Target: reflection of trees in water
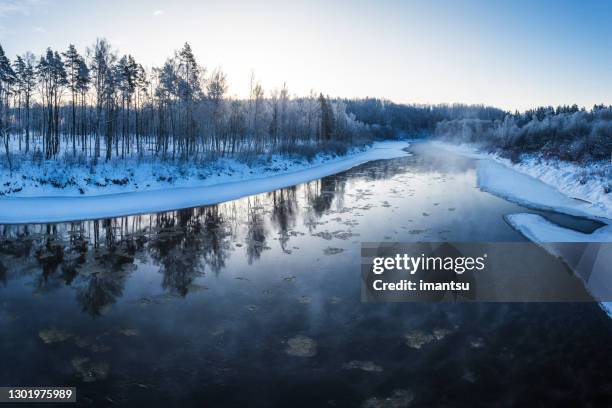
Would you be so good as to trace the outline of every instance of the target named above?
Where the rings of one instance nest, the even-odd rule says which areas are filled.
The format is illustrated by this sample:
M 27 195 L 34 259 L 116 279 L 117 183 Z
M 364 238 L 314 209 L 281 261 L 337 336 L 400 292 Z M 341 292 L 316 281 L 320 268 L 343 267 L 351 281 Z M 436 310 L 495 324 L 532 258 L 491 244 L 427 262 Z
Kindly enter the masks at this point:
M 244 241 L 248 264 L 255 262 L 269 246 L 267 222 L 277 231 L 281 249 L 288 253 L 300 206 L 306 207 L 303 217 L 305 225 L 311 229 L 315 228 L 320 217 L 334 207 L 341 208 L 347 184 L 354 179 L 376 180 L 390 177 L 405 170 L 405 166 L 413 166 L 410 161 L 399 162 L 387 161 L 371 166 L 361 166 L 342 174 L 328 177 L 308 183 L 219 205 L 148 215 L 133 216 L 93 221 L 52 224 L 0 226 L 0 287 L 21 276 L 34 275 L 37 293 L 42 293 L 68 286 L 74 286 L 81 309 L 94 316 L 102 314 L 122 295 L 124 284 L 134 269 L 137 258 L 146 264 L 151 258 L 162 274 L 162 285 L 165 290 L 186 296 L 196 279 L 206 270 L 217 274 L 223 269 L 233 248 L 232 241 Z
M 122 296 L 124 286 L 131 269 L 126 265 L 125 269 L 105 268 L 94 271 L 83 277 L 84 282 L 77 288 L 77 300 L 83 311 L 94 317 L 104 314 L 116 300 Z M 101 262 L 102 266 L 105 263 Z
M 95 317 L 101 315 L 122 295 L 124 285 L 131 272 L 136 269 L 135 258 L 146 259 L 148 254 L 158 263 L 163 274 L 162 284 L 165 289 L 185 296 L 193 280 L 203 272 L 206 264 L 215 274 L 223 269 L 231 247 L 230 239 L 232 232 L 219 205 L 159 214 L 70 223 L 27 226 L 0 226 L 0 282 L 35 273 L 36 291 L 40 293 L 57 289 L 63 286 L 72 286 L 76 288 L 78 301 L 84 311 Z
M 131 271 L 135 270 L 134 260 L 136 255 L 142 248 L 143 242 L 133 235 L 126 223 L 126 217 L 99 221 L 93 221 L 93 243 L 91 251 L 82 225 L 75 226 L 72 230 L 70 244 L 73 255 L 65 259 L 65 268 L 72 268 L 78 274 L 77 293 L 77 299 L 83 310 L 94 317 L 101 315 L 122 296 L 124 285 Z
M 287 244 L 289 240 L 289 230 L 294 227 L 297 209 L 297 200 L 296 193 L 297 191 L 296 186 L 275 191 L 269 194 L 272 201 L 272 214 L 271 218 L 273 223 L 279 228 L 279 241 L 283 252 L 290 253 L 287 248 Z
M 219 206 L 207 207 L 204 220 L 206 227 L 202 235 L 206 245 L 204 249 L 203 256 L 206 263 L 213 273 L 218 274 L 225 266 L 225 262 L 232 248 L 231 242 L 231 238 L 233 234 L 231 226 L 227 221 L 227 215 L 221 211 Z
M 157 228 L 156 233 L 151 236 L 148 248 L 151 256 L 161 266 L 160 270 L 163 274 L 162 286 L 166 289 L 184 296 L 188 293 L 190 286 L 197 277 L 203 274 L 207 264 L 216 275 L 225 265 L 225 261 L 231 248 L 230 240 L 231 232 L 219 206 L 211 206 L 194 209 L 190 209 L 169 213 L 158 214 L 156 221 Z
M 304 191 L 317 217 L 330 208 L 335 193 L 343 189 L 333 177 L 320 181 L 246 198 L 246 211 L 234 202 L 226 204 L 156 214 L 80 222 L 0 227 L 0 282 L 5 283 L 16 277 L 36 273 L 35 284 L 38 293 L 55 290 L 64 286 L 76 287 L 78 301 L 84 311 L 94 316 L 100 315 L 121 296 L 125 282 L 134 268 L 135 260 L 149 257 L 161 268 L 163 289 L 185 296 L 196 278 L 207 269 L 217 274 L 224 268 L 228 257 L 233 248 L 231 242 L 238 225 L 246 225 L 245 243 L 248 263 L 252 265 L 268 247 L 266 216 L 278 228 L 281 247 L 286 252 L 298 210 L 298 191 Z
M 200 253 L 201 242 L 197 237 L 202 226 L 191 218 L 191 210 L 181 210 L 174 213 L 157 214 L 156 224 L 157 228 L 148 245 L 150 256 L 160 267 L 160 271 L 163 275 L 162 287 L 183 296 L 187 294 L 189 286 L 197 276 L 203 273 L 204 268 L 201 259 Z
M 262 252 L 266 249 L 270 249 L 266 245 L 266 230 L 263 217 L 263 212 L 264 208 L 261 204 L 260 196 L 256 196 L 247 198 L 247 217 L 246 221 L 247 227 L 247 233 L 245 238 L 246 242 L 247 258 L 249 265 L 253 263 L 253 261 L 259 259 Z
M 330 209 L 336 192 L 337 182 L 337 177 L 331 176 L 309 183 L 307 187 L 307 199 L 309 204 L 317 217 L 319 217 L 326 211 Z
M 0 263 L 3 277 L 2 279 L 5 283 L 20 276 L 27 275 L 33 272 L 41 270 L 35 255 L 38 251 L 39 244 L 31 234 L 28 226 L 4 226 L 0 228 Z
M 308 210 L 304 217 L 304 222 L 311 231 L 316 228 L 319 218 L 326 212 L 330 210 L 335 199 L 338 206 L 342 206 L 344 193 L 346 182 L 346 178 L 342 176 L 334 175 L 310 182 L 304 186 L 305 190 L 306 200 L 309 206 Z
M 56 224 L 51 225 L 45 225 L 41 231 L 33 237 L 26 235 L 21 242 L 28 242 L 28 248 L 23 253 L 25 257 L 32 255 L 32 260 L 30 266 L 33 269 L 40 269 L 41 273 L 36 280 L 36 292 L 41 293 L 48 291 L 52 291 L 64 285 L 69 285 L 73 280 L 76 275 L 74 268 L 75 263 L 73 253 L 78 250 L 70 245 L 66 245 L 66 238 L 63 230 L 59 228 Z
M 64 253 L 64 249 L 63 244 L 57 230 L 56 225 L 47 225 L 43 241 L 44 241 L 43 245 L 39 246 L 36 251 L 36 257 L 42 269 L 43 276 L 46 278 L 54 273 L 62 262 Z

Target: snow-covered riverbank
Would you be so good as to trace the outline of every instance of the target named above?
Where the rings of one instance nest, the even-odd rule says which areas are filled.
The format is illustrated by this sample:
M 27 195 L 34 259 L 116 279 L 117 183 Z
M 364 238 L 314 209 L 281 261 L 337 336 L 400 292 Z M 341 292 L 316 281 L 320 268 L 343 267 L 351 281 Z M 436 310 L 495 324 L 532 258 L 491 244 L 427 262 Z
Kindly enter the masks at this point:
M 368 161 L 401 157 L 409 154 L 404 149 L 409 146 L 407 142 L 377 142 L 365 151 L 356 151 L 346 156 L 330 158 L 320 157 L 312 162 L 302 161 L 290 163 L 279 159 L 265 167 L 249 167 L 245 165 L 226 167 L 224 172 L 211 175 L 203 180 L 190 178 L 178 178 L 172 186 L 165 180 L 163 185 L 143 180 L 144 188 L 128 183 L 124 185 L 116 182 L 110 190 L 103 186 L 81 195 L 72 188 L 64 189 L 49 187 L 39 190 L 31 189 L 0 198 L 0 223 L 29 223 L 70 221 L 164 211 L 213 204 L 294 185 L 344 171 Z M 120 177 L 122 171 L 118 169 L 114 172 Z
M 479 151 L 475 146 L 465 145 L 455 145 L 438 141 L 430 143 L 435 147 L 465 156 L 480 159 L 478 171 L 479 188 L 509 200 L 529 207 L 598 219 L 604 218 L 612 221 L 612 191 L 607 193 L 611 180 L 612 164 L 596 163 L 583 167 L 576 164 L 558 161 L 548 161 L 535 157 L 524 157 L 520 163 L 514 163 L 497 155 Z
M 488 192 L 530 208 L 552 211 L 580 217 L 593 218 L 599 220 L 604 219 L 610 215 L 609 209 L 599 203 L 595 204 L 584 200 L 572 198 L 561 192 L 555 187 L 529 175 L 518 171 L 495 160 L 484 159 L 479 161 L 477 171 L 478 187 L 482 190 Z
M 552 211 L 594 219 L 606 224 L 589 234 L 564 228 L 549 221 L 540 215 L 523 213 L 506 215 L 506 221 L 529 240 L 538 244 L 550 253 L 563 259 L 583 280 L 586 287 L 595 299 L 602 300 L 598 303 L 608 315 L 612 317 L 612 302 L 607 302 L 612 292 L 612 277 L 610 273 L 610 260 L 612 256 L 608 247 L 601 243 L 612 243 L 612 193 L 605 193 L 605 187 L 611 180 L 590 177 L 584 180 L 584 174 L 600 174 L 605 175 L 607 170 L 594 172 L 593 169 L 583 169 L 568 163 L 549 163 L 529 158 L 524 162 L 516 164 L 495 155 L 479 152 L 475 147 L 464 145 L 458 146 L 434 141 L 433 146 L 458 154 L 479 159 L 477 174 L 479 188 L 513 202 L 532 208 Z M 576 262 L 576 249 L 571 247 L 569 253 L 562 243 L 583 243 L 581 250 L 585 253 L 589 253 L 594 261 L 587 264 Z
M 373 148 L 382 147 L 381 143 L 376 143 L 372 146 L 352 149 L 345 155 L 320 154 L 309 160 L 303 156 L 268 155 L 252 158 L 248 164 L 238 158 L 220 158 L 213 161 L 199 162 L 187 161 L 183 162 L 161 161 L 154 158 L 140 159 L 136 157 L 122 158 L 114 158 L 109 161 L 101 160 L 94 166 L 88 163 L 83 163 L 69 156 L 65 159 L 45 161 L 37 164 L 27 161 L 20 163 L 18 167 L 11 172 L 5 168 L 0 168 L 0 197 L 86 196 L 145 191 L 182 187 L 199 187 L 266 177 L 294 172 L 361 156 Z M 389 147 L 391 142 L 385 142 Z

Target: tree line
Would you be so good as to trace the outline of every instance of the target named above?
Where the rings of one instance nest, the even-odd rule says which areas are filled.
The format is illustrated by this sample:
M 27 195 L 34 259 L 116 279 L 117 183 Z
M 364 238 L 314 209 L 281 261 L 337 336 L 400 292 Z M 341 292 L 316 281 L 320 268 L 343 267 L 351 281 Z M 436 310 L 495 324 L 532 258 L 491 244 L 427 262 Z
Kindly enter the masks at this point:
M 11 154 L 24 153 L 48 160 L 68 155 L 89 157 L 94 161 L 129 156 L 153 156 L 162 159 L 200 159 L 218 156 L 275 151 L 286 152 L 298 151 L 307 147 L 346 146 L 367 135 L 367 128 L 347 112 L 345 102 L 312 93 L 306 97 L 291 97 L 287 86 L 266 93 L 261 83 L 252 75 L 248 99 L 229 98 L 226 74 L 219 68 L 210 71 L 197 62 L 188 42 L 160 67 L 146 69 L 130 55 L 120 56 L 105 39 L 99 39 L 81 55 L 73 44 L 62 52 L 49 48 L 38 57 L 28 51 L 11 62 L 0 45 L 0 133 L 10 166 Z
M 431 105 L 427 104 L 398 104 L 383 99 L 373 98 L 346 100 L 347 109 L 349 113 L 354 115 L 361 122 L 372 127 L 372 130 L 377 132 L 386 137 L 392 136 L 399 131 L 414 137 L 419 135 L 428 136 L 434 132 L 437 124 L 442 121 L 466 118 L 488 120 L 496 120 L 503 119 L 508 112 L 494 107 L 484 105 L 446 104 Z
M 480 143 L 494 150 L 500 150 L 516 161 L 522 153 L 538 154 L 545 157 L 578 162 L 601 161 L 609 161 L 612 156 L 612 106 L 596 105 L 591 109 L 580 108 L 576 105 L 552 107 L 540 107 L 523 112 L 508 113 L 501 118 L 492 119 L 466 118 L 440 121 L 436 126 L 435 135 L 456 142 Z
M 296 153 L 311 156 L 321 151 L 344 153 L 348 146 L 365 143 L 373 139 L 441 133 L 469 123 L 501 123 L 509 117 L 522 124 L 520 117 L 490 106 L 457 104 L 449 105 L 407 105 L 376 98 L 354 99 L 331 98 L 312 92 L 306 96 L 291 96 L 286 85 L 266 92 L 260 82 L 252 74 L 247 98 L 239 99 L 228 95 L 227 77 L 221 69 L 208 69 L 197 61 L 188 42 L 159 67 L 146 68 L 130 55 L 121 55 L 104 39 L 99 39 L 81 54 L 72 44 L 63 51 L 48 49 L 40 56 L 27 52 L 10 61 L 0 45 L 0 137 L 3 141 L 5 162 L 11 167 L 13 156 L 30 158 L 40 161 L 76 157 L 95 164 L 100 160 L 130 157 L 150 157 L 161 160 L 203 160 L 223 156 L 248 156 L 267 152 Z

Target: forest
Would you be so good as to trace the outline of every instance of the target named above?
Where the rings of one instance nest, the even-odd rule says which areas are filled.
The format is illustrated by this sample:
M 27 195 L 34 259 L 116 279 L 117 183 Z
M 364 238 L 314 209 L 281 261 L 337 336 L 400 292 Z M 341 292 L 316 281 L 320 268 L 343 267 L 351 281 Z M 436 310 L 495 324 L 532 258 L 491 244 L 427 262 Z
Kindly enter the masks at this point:
M 501 118 L 492 119 L 472 118 L 462 118 L 440 121 L 435 128 L 435 136 L 457 143 L 478 143 L 493 151 L 499 151 L 515 161 L 519 161 L 521 154 L 538 154 L 544 158 L 583 163 L 598 161 L 609 161 L 612 156 L 612 106 L 596 105 L 590 111 L 572 104 L 572 106 L 542 107 L 521 113 L 508 114 Z
M 151 155 L 163 159 L 196 159 L 206 157 L 210 154 L 221 155 L 249 152 L 260 153 L 269 148 L 281 151 L 308 141 L 324 144 L 334 141 L 350 142 L 361 129 L 345 112 L 342 104 L 332 103 L 322 95 L 290 100 L 286 86 L 270 92 L 266 99 L 261 84 L 252 78 L 249 100 L 234 100 L 226 96 L 228 87 L 225 74 L 219 68 L 209 72 L 196 61 L 190 46 L 186 44 L 160 67 L 147 70 L 130 55 L 118 56 L 106 40 L 100 39 L 81 56 L 72 44 L 63 52 L 48 50 L 38 58 L 29 52 L 17 57 L 12 64 L 0 48 L 0 95 L 2 103 L 1 127 L 8 164 L 12 151 L 31 153 L 47 160 L 65 155 L 89 157 L 95 162 L 102 158 Z
M 228 80 L 222 69 L 208 69 L 197 61 L 190 45 L 186 43 L 160 67 L 145 68 L 130 55 L 120 56 L 107 40 L 99 39 L 81 54 L 72 44 L 63 51 L 48 49 L 40 56 L 27 52 L 11 61 L 0 45 L 0 133 L 4 148 L 3 165 L 11 170 L 19 160 L 31 160 L 35 163 L 63 160 L 96 166 L 100 160 L 134 157 L 165 161 L 206 161 L 226 155 L 245 159 L 263 153 L 286 153 L 311 157 L 320 152 L 345 153 L 349 146 L 368 144 L 371 140 L 432 132 L 439 121 L 468 117 L 486 120 L 503 118 L 504 112 L 498 109 L 481 106 L 453 105 L 400 105 L 379 99 L 339 99 L 312 92 L 307 96 L 291 96 L 287 85 L 267 91 L 252 74 L 248 99 L 228 97 Z
M 514 113 L 483 105 L 407 105 L 376 98 L 354 99 L 332 98 L 321 92 L 302 96 L 291 95 L 286 84 L 267 91 L 252 73 L 248 98 L 241 99 L 229 96 L 227 75 L 219 68 L 209 69 L 197 61 L 190 45 L 186 43 L 160 67 L 145 68 L 130 55 L 120 55 L 106 39 L 98 39 L 81 53 L 72 44 L 62 51 L 49 48 L 39 57 L 28 51 L 10 60 L 0 45 L 0 135 L 4 151 L 2 166 L 11 170 L 23 160 L 39 163 L 61 160 L 94 166 L 100 161 L 132 157 L 163 161 L 189 161 L 204 162 L 227 156 L 245 160 L 264 153 L 296 154 L 310 158 L 321 152 L 344 154 L 349 147 L 365 144 L 377 139 L 436 136 L 450 141 L 480 143 L 492 149 L 500 149 L 515 158 L 522 153 L 540 152 L 549 157 L 573 161 L 598 160 L 609 158 L 612 152 L 612 107 L 600 105 L 588 110 L 575 106 L 545 107 Z

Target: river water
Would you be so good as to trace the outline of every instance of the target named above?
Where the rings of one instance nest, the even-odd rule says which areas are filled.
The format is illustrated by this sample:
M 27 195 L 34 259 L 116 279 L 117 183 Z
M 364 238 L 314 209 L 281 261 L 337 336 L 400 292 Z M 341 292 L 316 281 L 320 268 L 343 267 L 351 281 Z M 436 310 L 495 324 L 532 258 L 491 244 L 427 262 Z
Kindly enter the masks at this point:
M 513 406 L 539 404 L 603 404 L 612 396 L 611 321 L 596 303 L 419 303 L 365 304 L 360 301 L 360 243 L 378 241 L 525 241 L 502 217 L 509 213 L 534 212 L 476 189 L 475 161 L 416 145 L 411 157 L 373 162 L 316 181 L 213 206 L 162 213 L 72 223 L 0 226 L 0 386 L 76 386 L 80 406 L 117 406 L 277 406 L 311 407 L 382 406 Z M 597 227 L 591 222 L 566 216 L 537 212 L 564 226 L 587 232 Z

